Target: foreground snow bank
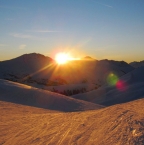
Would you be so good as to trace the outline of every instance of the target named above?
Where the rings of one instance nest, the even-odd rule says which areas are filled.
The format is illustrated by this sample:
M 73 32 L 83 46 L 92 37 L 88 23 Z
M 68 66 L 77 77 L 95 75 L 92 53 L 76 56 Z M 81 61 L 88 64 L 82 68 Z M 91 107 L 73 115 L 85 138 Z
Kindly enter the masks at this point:
M 5 80 L 0 79 L 0 100 L 8 101 L 22 104 L 39 107 L 44 108 L 61 111 L 77 111 L 93 109 L 98 109 L 102 108 L 102 106 L 87 102 L 79 100 L 74 99 L 63 95 L 40 89 L 39 89 L 25 85 L 24 85 L 17 83 L 12 82 Z

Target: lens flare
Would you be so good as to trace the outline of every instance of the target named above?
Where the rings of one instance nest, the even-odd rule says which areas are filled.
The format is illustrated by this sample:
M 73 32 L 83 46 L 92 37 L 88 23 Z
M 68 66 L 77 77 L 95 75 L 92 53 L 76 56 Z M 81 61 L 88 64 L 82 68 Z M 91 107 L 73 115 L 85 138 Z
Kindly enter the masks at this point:
M 115 74 L 112 73 L 108 75 L 107 79 L 107 83 L 112 86 L 115 86 L 119 79 L 118 78 Z
M 121 80 L 119 80 L 116 84 L 116 88 L 121 91 L 126 91 L 127 90 L 127 86 L 125 82 Z
M 117 90 L 122 91 L 126 91 L 127 90 L 127 86 L 125 82 L 124 81 L 119 79 L 118 76 L 114 75 L 116 74 L 110 73 L 107 78 L 107 83 L 111 86 L 115 86 Z

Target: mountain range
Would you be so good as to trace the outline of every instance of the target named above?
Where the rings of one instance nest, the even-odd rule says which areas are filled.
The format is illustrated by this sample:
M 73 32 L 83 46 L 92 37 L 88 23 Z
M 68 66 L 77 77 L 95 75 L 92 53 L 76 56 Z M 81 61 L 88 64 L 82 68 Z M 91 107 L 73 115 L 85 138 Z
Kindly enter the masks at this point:
M 54 60 L 50 58 L 40 54 L 33 53 L 31 54 L 26 54 L 21 56 L 14 59 L 9 60 L 0 62 L 0 78 L 8 79 L 9 80 L 16 81 L 24 83 L 32 81 L 39 81 L 40 83 L 44 83 L 50 85 L 59 84 L 57 85 L 67 84 L 71 84 L 87 82 L 92 83 L 99 85 L 101 85 L 105 83 L 106 78 L 110 73 L 114 73 L 119 77 L 133 70 L 134 68 L 125 62 L 124 61 L 100 60 L 100 61 L 93 59 L 89 59 L 89 61 L 84 59 L 80 60 L 70 61 L 65 65 L 58 65 Z
M 128 64 L 130 64 L 130 65 L 136 68 L 139 67 L 144 66 L 144 61 L 140 61 L 140 62 L 135 61 Z

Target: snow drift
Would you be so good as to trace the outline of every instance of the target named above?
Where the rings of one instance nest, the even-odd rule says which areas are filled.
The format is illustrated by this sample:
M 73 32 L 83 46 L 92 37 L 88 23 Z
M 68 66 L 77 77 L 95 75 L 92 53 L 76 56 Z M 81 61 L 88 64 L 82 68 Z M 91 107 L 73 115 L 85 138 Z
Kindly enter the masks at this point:
M 97 89 L 87 93 L 75 95 L 72 97 L 75 98 L 80 99 L 96 103 L 104 105 L 111 105 L 126 102 L 138 99 L 144 97 L 144 67 L 139 67 L 141 68 L 138 68 L 121 77 L 118 82 L 113 86 L 109 86 L 111 85 L 107 84 Z
M 2 100 L 17 103 L 32 106 L 50 109 L 52 110 L 65 111 L 65 112 L 72 111 L 78 111 L 92 109 L 98 109 L 102 108 L 102 106 L 87 102 L 79 100 L 73 99 L 69 97 L 55 93 L 48 91 L 44 91 L 46 90 L 39 89 L 29 86 L 21 84 L 8 81 L 4 80 L 0 80 L 0 100 Z

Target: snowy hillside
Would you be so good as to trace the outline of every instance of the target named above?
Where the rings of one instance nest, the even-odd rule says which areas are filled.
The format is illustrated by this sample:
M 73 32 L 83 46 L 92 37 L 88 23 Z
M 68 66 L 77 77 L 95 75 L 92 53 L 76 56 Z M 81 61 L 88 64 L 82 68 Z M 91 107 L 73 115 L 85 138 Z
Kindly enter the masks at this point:
M 59 113 L 37 108 L 20 105 L 6 102 L 0 101 L 0 109 L 1 113 L 0 126 L 0 144 L 13 145 L 39 145 L 37 144 L 46 145 L 44 144 L 53 145 L 99 145 L 143 145 L 144 141 L 144 108 L 143 103 L 144 105 L 144 99 L 135 101 L 119 105 L 116 105 L 102 109 L 98 110 L 80 112 L 68 113 Z
M 133 62 L 131 62 L 130 65 L 136 68 L 139 67 L 144 66 L 144 61 L 137 62 L 135 61 Z
M 0 80 L 0 100 L 2 100 L 17 103 L 32 106 L 49 109 L 53 110 L 64 111 L 66 112 L 71 111 L 76 111 L 94 109 L 98 109 L 102 108 L 102 106 L 87 102 L 79 100 L 73 99 L 69 97 L 55 93 L 39 89 L 29 86 L 4 80 Z
M 97 89 L 87 93 L 75 95 L 72 97 L 75 98 L 85 100 L 96 103 L 104 105 L 111 105 L 125 102 L 130 101 L 137 99 L 142 98 L 144 97 L 144 67 L 139 67 L 141 68 L 138 68 L 121 77 L 116 83 L 114 86 L 112 86 L 109 84 L 103 86 Z
M 76 94 L 88 92 L 98 88 L 100 86 L 98 86 L 94 84 L 87 83 L 75 84 L 66 85 L 52 86 L 48 86 L 35 83 L 26 83 L 29 85 L 34 87 L 39 88 L 46 90 L 50 90 L 49 91 L 57 93 L 66 95 L 67 96 L 75 95 Z

